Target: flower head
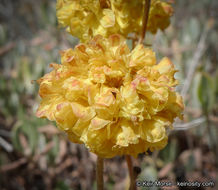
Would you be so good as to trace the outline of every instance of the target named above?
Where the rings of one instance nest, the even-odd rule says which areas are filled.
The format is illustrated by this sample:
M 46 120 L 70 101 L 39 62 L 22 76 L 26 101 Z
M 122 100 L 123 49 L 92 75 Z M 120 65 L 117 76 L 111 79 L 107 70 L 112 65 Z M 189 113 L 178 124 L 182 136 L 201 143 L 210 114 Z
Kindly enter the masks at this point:
M 151 49 L 138 45 L 131 52 L 126 44 L 124 38 L 118 35 L 112 35 L 108 39 L 98 36 L 94 37 L 89 43 L 76 45 L 75 49 L 69 49 L 61 52 L 61 60 L 62 64 L 51 64 L 53 70 L 37 81 L 40 84 L 39 93 L 42 99 L 37 112 L 37 117 L 45 117 L 56 122 L 59 128 L 65 131 L 72 142 L 83 143 L 93 152 L 102 157 L 111 157 L 118 155 L 129 154 L 135 156 L 139 153 L 145 152 L 149 150 L 162 149 L 167 143 L 167 139 L 166 128 L 171 127 L 175 117 L 182 117 L 183 104 L 181 96 L 174 89 L 178 82 L 174 77 L 175 70 L 173 65 L 168 58 L 164 58 L 156 65 L 155 53 Z
M 137 34 L 141 33 L 143 14 L 144 0 L 138 0 L 136 1 L 128 0 L 67 0 L 57 0 L 57 16 L 59 23 L 62 27 L 66 27 L 69 32 L 74 36 L 78 37 L 81 41 L 87 41 L 91 38 L 96 35 L 101 35 L 107 37 L 112 34 L 117 33 L 127 36 L 130 32 L 131 33 L 135 32 Z M 169 25 L 170 21 L 169 19 L 172 14 L 173 10 L 170 4 L 167 3 L 160 0 L 151 0 L 151 6 L 149 16 L 148 25 L 147 29 L 152 33 L 156 33 L 158 29 L 164 30 Z

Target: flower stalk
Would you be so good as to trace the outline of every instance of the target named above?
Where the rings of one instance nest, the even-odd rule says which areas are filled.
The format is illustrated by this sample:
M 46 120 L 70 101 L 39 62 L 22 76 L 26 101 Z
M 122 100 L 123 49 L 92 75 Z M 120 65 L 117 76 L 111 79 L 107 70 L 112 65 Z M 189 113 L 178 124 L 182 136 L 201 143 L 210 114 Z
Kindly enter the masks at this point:
M 145 38 L 147 25 L 149 16 L 149 12 L 150 8 L 151 0 L 145 0 L 144 8 L 143 21 L 142 31 L 141 36 L 139 40 L 139 44 L 140 43 L 142 44 Z
M 127 155 L 125 156 L 128 167 L 130 180 L 130 185 L 129 190 L 136 190 L 135 179 L 135 177 L 133 167 L 132 159 L 130 155 Z
M 104 188 L 103 175 L 104 163 L 104 159 L 98 156 L 97 160 L 96 171 L 97 186 L 97 190 L 103 190 Z

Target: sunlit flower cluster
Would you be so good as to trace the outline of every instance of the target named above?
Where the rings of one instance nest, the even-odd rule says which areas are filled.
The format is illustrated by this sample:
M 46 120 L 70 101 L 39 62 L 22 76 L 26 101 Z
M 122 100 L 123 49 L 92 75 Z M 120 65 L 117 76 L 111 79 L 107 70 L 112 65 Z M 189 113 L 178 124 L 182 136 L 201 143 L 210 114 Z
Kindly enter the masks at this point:
M 87 43 L 78 45 L 73 49 L 69 49 L 61 52 L 61 64 L 51 64 L 53 70 L 37 81 L 40 85 L 39 93 L 42 99 L 37 112 L 37 117 L 45 117 L 57 123 L 58 127 L 67 133 L 70 140 L 77 143 L 84 143 L 91 151 L 102 157 L 112 157 L 116 155 L 130 154 L 136 156 L 140 153 L 157 149 L 162 149 L 167 143 L 167 138 L 166 129 L 171 126 L 175 117 L 182 117 L 183 104 L 181 96 L 173 90 L 178 83 L 174 77 L 175 71 L 174 66 L 168 58 L 164 58 L 157 64 L 155 54 L 150 48 L 146 48 L 142 45 L 138 45 L 130 52 L 124 38 L 118 35 L 111 35 L 108 39 L 101 36 L 97 36 Z
M 97 35 L 101 35 L 107 37 L 112 34 L 116 33 L 121 34 L 125 37 L 130 33 L 134 33 L 138 34 L 141 33 L 143 21 L 143 11 L 145 0 L 138 0 L 136 1 L 130 0 L 68 0 L 57 0 L 57 16 L 60 26 L 66 27 L 69 32 L 74 36 L 78 37 L 82 42 L 90 40 L 93 36 Z M 151 5 L 147 29 L 152 33 L 156 33 L 158 29 L 164 30 L 170 23 L 170 17 L 173 12 L 173 10 L 170 4 L 159 0 L 152 0 Z

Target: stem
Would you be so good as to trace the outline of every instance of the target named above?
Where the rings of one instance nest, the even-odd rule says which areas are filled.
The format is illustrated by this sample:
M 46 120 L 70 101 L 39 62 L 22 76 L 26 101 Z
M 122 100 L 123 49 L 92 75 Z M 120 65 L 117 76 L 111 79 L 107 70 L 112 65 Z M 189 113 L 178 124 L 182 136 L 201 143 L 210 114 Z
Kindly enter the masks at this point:
M 97 190 L 102 190 L 104 189 L 103 176 L 103 172 L 104 164 L 103 166 L 104 160 L 104 159 L 98 156 L 97 160 L 96 171 L 97 186 Z
M 150 4 L 151 0 L 145 0 L 144 10 L 143 21 L 142 31 L 141 36 L 139 42 L 139 43 L 143 44 L 143 41 L 145 38 L 147 25 L 149 16 Z
M 129 190 L 136 190 L 135 180 L 133 168 L 132 160 L 130 155 L 127 155 L 125 156 L 128 167 L 130 180 L 130 186 Z

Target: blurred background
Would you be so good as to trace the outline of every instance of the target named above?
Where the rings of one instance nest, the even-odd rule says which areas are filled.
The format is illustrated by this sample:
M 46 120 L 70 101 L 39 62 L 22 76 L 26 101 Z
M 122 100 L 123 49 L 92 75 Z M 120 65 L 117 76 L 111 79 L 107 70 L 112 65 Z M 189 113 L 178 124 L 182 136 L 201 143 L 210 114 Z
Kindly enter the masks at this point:
M 96 156 L 88 152 L 84 146 L 71 143 L 67 141 L 65 136 L 56 128 L 55 124 L 44 119 L 36 118 L 35 113 L 40 100 L 38 93 L 38 85 L 34 81 L 49 71 L 49 63 L 54 62 L 60 63 L 59 51 L 76 45 L 79 41 L 72 37 L 63 30 L 59 29 L 57 25 L 55 8 L 56 0 L 0 0 L 0 190 L 65 190 L 96 189 L 95 172 L 95 166 Z M 171 131 L 169 135 L 169 142 L 166 148 L 160 151 L 147 154 L 142 154 L 133 162 L 142 169 L 138 177 L 139 180 L 182 181 L 191 181 L 208 182 L 208 186 L 214 183 L 214 187 L 181 187 L 175 186 L 162 189 L 218 189 L 218 51 L 218 0 L 176 0 L 173 5 L 175 10 L 170 27 L 164 32 L 159 32 L 154 36 L 147 34 L 147 44 L 152 43 L 159 59 L 164 56 L 168 56 L 180 71 L 175 75 L 181 82 L 177 90 L 181 92 L 185 99 L 184 121 L 177 121 L 174 126 L 175 130 Z M 123 157 L 116 157 L 105 161 L 105 190 L 117 190 L 128 189 L 128 175 L 126 163 Z M 161 189 L 152 186 L 152 190 Z

